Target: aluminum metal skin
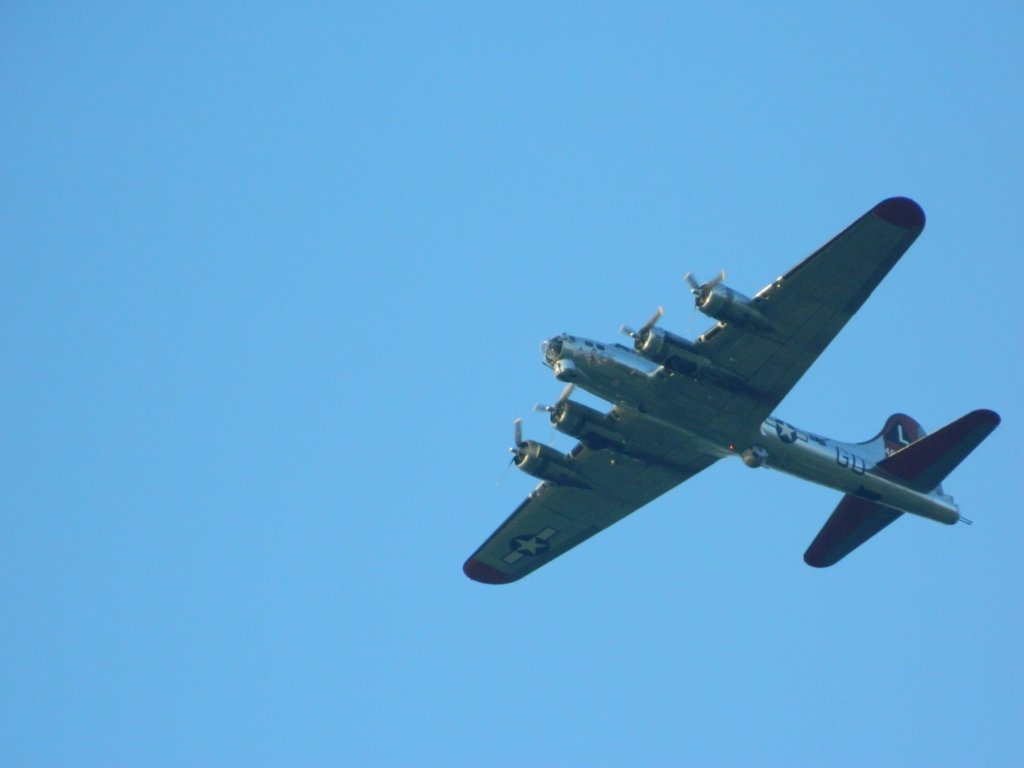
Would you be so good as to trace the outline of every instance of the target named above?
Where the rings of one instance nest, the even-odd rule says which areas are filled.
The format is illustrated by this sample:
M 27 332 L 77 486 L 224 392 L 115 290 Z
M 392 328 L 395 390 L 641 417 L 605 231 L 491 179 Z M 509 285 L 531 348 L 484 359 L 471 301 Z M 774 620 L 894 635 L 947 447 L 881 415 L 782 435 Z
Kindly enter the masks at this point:
M 833 565 L 906 512 L 949 525 L 964 521 L 954 500 L 942 490 L 941 481 L 999 425 L 999 415 L 985 409 L 973 411 L 930 435 L 911 417 L 894 413 L 875 437 L 863 443 L 843 443 L 800 429 L 772 415 L 774 409 L 921 233 L 926 219 L 918 204 L 906 198 L 885 199 L 796 266 L 749 298 L 724 284 L 724 272 L 704 284 L 686 274 L 697 309 L 718 322 L 693 342 L 659 327 L 661 308 L 638 330 L 622 327 L 633 348 L 562 333 L 541 343 L 543 361 L 567 386 L 554 404 L 536 408 L 548 412 L 554 427 L 580 440 L 567 454 L 523 437 L 518 419 L 511 451 L 516 467 L 542 481 L 462 566 L 467 576 L 482 583 L 503 584 L 518 580 L 724 457 L 739 457 L 748 467 L 774 469 L 839 491 L 844 496 L 803 557 L 810 566 L 825 567 Z M 576 386 L 612 404 L 607 414 L 571 399 Z
M 737 455 L 750 467 L 768 467 L 849 494 L 863 496 L 886 506 L 948 524 L 960 521 L 959 509 L 951 497 L 940 492 L 919 493 L 885 472 L 876 462 L 887 457 L 863 455 L 860 446 L 828 439 L 800 429 L 773 417 L 763 420 L 757 437 L 746 434 L 708 436 L 691 433 L 674 418 L 671 397 L 658 397 L 667 386 L 687 386 L 685 381 L 669 381 L 671 374 L 666 368 L 619 344 L 609 345 L 563 334 L 541 343 L 543 358 L 559 380 L 569 382 L 603 399 L 636 411 L 668 428 L 679 431 L 681 440 L 702 444 L 710 452 L 721 457 Z

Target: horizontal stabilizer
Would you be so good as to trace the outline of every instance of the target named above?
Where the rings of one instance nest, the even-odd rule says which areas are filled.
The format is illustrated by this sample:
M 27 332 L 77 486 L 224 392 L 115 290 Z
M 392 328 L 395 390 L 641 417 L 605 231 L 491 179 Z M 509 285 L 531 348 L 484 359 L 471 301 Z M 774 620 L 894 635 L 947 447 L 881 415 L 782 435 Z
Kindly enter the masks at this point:
M 972 412 L 886 458 L 877 465 L 888 473 L 902 480 L 914 490 L 927 493 L 936 488 L 949 473 L 953 471 L 1000 423 L 1000 416 L 991 410 L 981 409 Z
M 936 489 L 945 477 L 963 461 L 1000 423 L 1000 417 L 994 411 L 982 409 L 971 412 L 931 434 L 923 437 L 879 462 L 876 467 L 921 493 L 929 493 Z M 837 507 L 804 555 L 805 563 L 815 567 L 829 567 L 837 562 L 901 516 L 903 512 L 857 496 L 846 495 Z
M 804 561 L 811 566 L 821 568 L 830 566 L 834 564 L 900 517 L 904 513 L 863 498 L 847 494 L 837 507 L 804 555 Z

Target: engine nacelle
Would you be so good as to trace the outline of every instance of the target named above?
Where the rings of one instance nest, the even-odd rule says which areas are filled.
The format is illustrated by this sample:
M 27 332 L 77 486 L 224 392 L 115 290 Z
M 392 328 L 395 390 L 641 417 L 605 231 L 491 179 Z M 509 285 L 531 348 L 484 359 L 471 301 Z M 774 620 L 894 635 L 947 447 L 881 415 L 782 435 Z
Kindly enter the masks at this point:
M 569 400 L 563 400 L 551 411 L 550 420 L 553 426 L 560 431 L 578 439 L 586 446 L 593 449 L 610 448 L 620 450 L 624 448 L 625 441 L 618 433 L 608 415 L 580 403 Z
M 716 285 L 707 284 L 701 287 L 696 298 L 696 306 L 703 313 L 717 320 L 743 327 L 750 327 L 766 331 L 772 330 L 772 326 L 757 309 L 753 307 L 750 299 L 742 294 L 718 282 Z
M 668 331 L 654 327 L 641 336 L 637 337 L 634 344 L 637 351 L 673 372 L 701 379 L 708 379 L 729 387 L 741 387 L 744 383 L 734 374 L 713 363 L 697 351 L 698 347 L 693 343 Z
M 583 487 L 588 485 L 575 471 L 566 455 L 550 447 L 534 441 L 530 440 L 521 442 L 516 446 L 513 461 L 519 469 L 533 476 L 556 484 Z
M 708 359 L 696 352 L 696 347 L 692 342 L 655 326 L 634 341 L 635 349 L 646 357 L 663 365 L 674 372 L 695 376 L 713 365 Z

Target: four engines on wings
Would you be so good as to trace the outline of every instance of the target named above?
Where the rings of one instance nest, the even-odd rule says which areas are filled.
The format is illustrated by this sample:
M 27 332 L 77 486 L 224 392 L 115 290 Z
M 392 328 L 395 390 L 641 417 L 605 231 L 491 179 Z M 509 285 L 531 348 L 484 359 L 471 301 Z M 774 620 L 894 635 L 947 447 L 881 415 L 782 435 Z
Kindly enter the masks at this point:
M 600 398 L 649 417 L 672 430 L 680 430 L 688 445 L 702 442 L 701 451 L 722 457 L 731 454 L 727 438 L 710 441 L 698 436 L 684 424 L 685 411 L 670 406 L 674 389 L 699 381 L 736 391 L 746 387 L 742 378 L 704 356 L 697 344 L 656 326 L 664 311 L 660 308 L 638 332 L 623 326 L 621 332 L 634 340 L 632 349 L 617 343 L 607 344 L 563 333 L 541 343 L 543 362 L 553 370 L 555 377 L 570 384 L 555 404 L 546 408 L 556 429 L 579 439 L 583 445 L 594 450 L 609 449 L 622 454 L 663 461 L 661 453 L 646 440 L 620 428 L 615 412 L 606 414 L 568 398 L 576 384 Z M 521 470 L 545 480 L 567 484 L 584 484 L 569 456 L 537 443 L 520 441 L 518 426 L 514 461 Z M 727 316 L 742 321 L 753 330 L 764 331 L 770 327 L 756 309 L 743 310 L 751 301 L 721 284 L 722 275 L 702 287 L 689 275 L 698 308 L 707 313 L 726 307 Z
M 673 419 L 671 413 L 655 412 L 673 374 L 681 374 L 678 380 L 704 380 L 729 389 L 743 389 L 744 381 L 699 353 L 700 346 L 654 326 L 662 314 L 660 309 L 640 331 L 622 330 L 634 339 L 634 350 L 618 344 L 605 344 L 564 334 L 541 343 L 545 363 L 552 368 L 556 377 L 570 383 L 557 402 L 546 409 L 555 428 L 578 439 L 582 445 L 593 450 L 605 449 L 641 461 L 667 463 L 661 452 L 622 429 L 615 412 L 608 414 L 569 399 L 575 383 L 601 398 L 630 409 L 679 434 L 679 440 L 717 457 L 739 455 L 749 467 L 766 466 L 845 493 L 856 495 L 950 524 L 960 519 L 956 505 L 937 488 L 925 492 L 911 489 L 876 466 L 887 456 L 878 440 L 853 445 L 823 438 L 770 417 L 761 424 L 758 434 L 734 437 L 743 444 L 722 440 L 713 442 Z M 523 441 L 518 423 L 513 461 L 522 470 L 545 481 L 568 486 L 587 487 L 591 484 L 580 462 L 568 455 L 534 441 Z M 905 433 L 915 439 L 925 433 L 910 419 Z

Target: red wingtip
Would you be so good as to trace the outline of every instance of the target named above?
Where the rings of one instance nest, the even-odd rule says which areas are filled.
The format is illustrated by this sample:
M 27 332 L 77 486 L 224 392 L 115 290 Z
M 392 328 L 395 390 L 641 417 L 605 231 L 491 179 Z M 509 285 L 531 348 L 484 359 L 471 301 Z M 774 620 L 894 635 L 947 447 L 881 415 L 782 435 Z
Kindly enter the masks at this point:
M 895 197 L 884 200 L 871 211 L 877 216 L 890 223 L 908 230 L 920 230 L 924 228 L 925 222 L 924 212 L 916 202 L 906 197 Z
M 469 558 L 463 566 L 463 571 L 470 579 L 487 584 L 505 584 L 515 580 L 506 574 L 496 569 L 473 558 Z
M 989 409 L 980 409 L 974 412 L 974 414 L 979 421 L 979 422 L 991 425 L 992 429 L 1000 425 L 1001 421 L 1001 418 L 999 414 Z

